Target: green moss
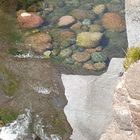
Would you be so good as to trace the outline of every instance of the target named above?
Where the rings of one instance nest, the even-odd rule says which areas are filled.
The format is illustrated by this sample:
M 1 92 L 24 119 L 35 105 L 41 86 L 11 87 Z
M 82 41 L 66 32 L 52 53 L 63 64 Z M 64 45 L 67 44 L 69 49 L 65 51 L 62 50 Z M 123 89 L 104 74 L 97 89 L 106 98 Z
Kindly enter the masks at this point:
M 49 123 L 52 125 L 53 129 L 52 127 L 52 132 L 61 135 L 59 136 L 64 136 L 64 134 L 68 131 L 66 129 L 65 122 L 62 117 L 59 113 L 57 113 L 52 116 L 54 117 L 51 117 L 50 121 L 49 119 Z
M 3 66 L 0 66 L 0 78 L 1 76 L 2 80 L 0 80 L 0 88 L 4 93 L 5 95 L 9 96 L 13 96 L 16 92 L 19 84 L 19 80 L 17 79 L 13 73 L 8 70 Z
M 127 51 L 125 59 L 123 65 L 126 71 L 130 66 L 130 65 L 139 60 L 140 60 L 140 48 L 139 47 L 135 47 L 133 48 L 129 48 Z
M 13 43 L 15 44 L 21 42 L 22 40 L 22 35 L 21 37 L 20 33 L 16 32 L 11 32 L 9 35 L 9 40 Z
M 11 109 L 4 108 L 0 108 L 0 121 L 2 121 L 4 125 L 11 122 L 17 118 L 18 114 L 17 112 Z

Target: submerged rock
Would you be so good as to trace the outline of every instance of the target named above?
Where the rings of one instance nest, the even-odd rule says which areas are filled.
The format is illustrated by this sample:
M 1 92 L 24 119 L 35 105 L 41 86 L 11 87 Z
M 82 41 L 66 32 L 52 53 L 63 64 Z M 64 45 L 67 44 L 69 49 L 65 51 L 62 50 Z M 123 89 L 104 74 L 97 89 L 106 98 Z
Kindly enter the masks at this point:
M 107 7 L 103 4 L 98 4 L 100 5 L 97 5 L 94 7 L 93 8 L 94 13 L 98 15 L 101 14 L 103 14 L 106 8 Z
M 33 28 L 41 26 L 44 21 L 43 20 L 40 16 L 35 13 L 31 13 L 25 12 L 20 14 L 19 14 L 17 18 L 17 21 L 20 27 L 25 28 Z
M 107 59 L 107 58 L 103 53 L 99 52 L 95 52 L 91 54 L 91 60 L 95 63 L 101 62 L 105 62 Z
M 95 33 L 89 32 L 81 32 L 83 33 L 79 33 L 77 36 L 77 38 L 76 42 L 78 46 L 85 47 L 85 48 L 96 47 L 99 43 L 103 35 L 102 33 L 98 32 L 93 32 Z
M 72 54 L 72 50 L 69 48 L 65 48 L 67 49 L 63 49 L 60 53 L 60 56 L 63 57 L 68 57 Z
M 85 10 L 78 9 L 74 9 L 71 13 L 71 15 L 77 19 L 78 20 L 83 20 L 87 18 L 94 20 L 95 18 L 95 14 L 93 12 Z
M 97 70 L 97 71 L 105 69 L 107 65 L 105 65 L 107 64 L 103 62 L 99 62 L 94 64 L 95 70 Z
M 86 62 L 88 63 L 84 63 L 83 68 L 89 70 L 95 70 L 94 64 L 90 63 Z
M 89 31 L 92 32 L 103 32 L 104 30 L 104 29 L 101 25 L 97 24 L 93 24 L 89 26 Z
M 80 22 L 78 22 L 74 24 L 71 26 L 71 28 L 74 32 L 75 31 L 80 30 L 80 29 L 82 25 L 82 23 Z
M 109 13 L 104 14 L 102 18 L 102 23 L 105 28 L 112 31 L 118 31 L 119 32 L 124 30 L 125 28 L 125 22 L 119 14 L 111 12 L 107 12 Z
M 52 39 L 49 34 L 45 33 L 41 32 L 43 33 L 37 33 L 30 36 L 25 39 L 25 44 L 27 44 L 27 46 L 31 47 L 34 51 L 38 53 L 42 53 L 46 50 L 48 50 L 52 49 L 52 44 L 51 43 Z
M 90 54 L 89 54 L 86 52 L 77 52 L 73 54 L 72 57 L 75 61 L 80 62 L 85 62 L 89 60 L 90 58 Z
M 59 19 L 58 25 L 59 27 L 68 26 L 74 23 L 75 21 L 75 19 L 71 16 L 67 15 L 62 17 Z

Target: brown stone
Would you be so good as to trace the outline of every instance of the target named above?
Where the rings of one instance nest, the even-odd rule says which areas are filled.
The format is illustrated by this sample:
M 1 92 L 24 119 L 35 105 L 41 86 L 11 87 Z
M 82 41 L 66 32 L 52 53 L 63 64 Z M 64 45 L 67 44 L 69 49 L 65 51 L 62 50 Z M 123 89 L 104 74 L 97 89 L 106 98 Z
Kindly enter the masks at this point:
M 102 23 L 105 28 L 112 31 L 123 31 L 125 28 L 125 21 L 123 19 L 119 14 L 111 12 L 107 12 L 109 13 L 104 14 L 102 18 Z
M 75 19 L 71 16 L 67 15 L 65 16 L 64 16 L 59 19 L 58 26 L 63 27 L 64 26 L 68 26 L 74 23 L 75 21 Z
M 71 26 L 71 28 L 74 32 L 76 30 L 80 30 L 81 26 L 82 26 L 81 22 L 78 22 L 74 24 Z
M 72 16 L 79 20 L 83 20 L 87 18 L 90 18 L 95 19 L 95 14 L 91 11 L 84 10 L 78 9 L 74 9 L 71 13 Z
M 102 50 L 102 48 L 103 47 L 99 46 L 95 48 L 87 48 L 85 51 L 90 54 L 95 53 L 93 52 L 98 52 Z
M 74 35 L 74 33 L 68 30 L 64 31 L 60 31 L 60 36 L 61 40 L 69 39 L 73 37 Z
M 46 33 L 37 33 L 35 34 L 34 34 L 30 36 L 25 39 L 25 44 L 26 44 L 31 47 L 34 51 L 38 53 L 42 53 L 46 50 L 52 49 L 52 47 L 51 40 L 52 40 L 50 36 Z
M 89 62 L 85 63 L 84 62 L 83 68 L 89 70 L 95 70 L 94 64 L 88 63 Z
M 33 28 L 41 26 L 43 22 L 43 20 L 40 16 L 35 13 L 31 13 L 25 12 L 20 14 L 19 14 L 17 18 L 17 21 L 20 27 L 25 28 Z
M 89 54 L 86 52 L 77 52 L 73 54 L 72 57 L 75 61 L 80 62 L 85 62 L 89 60 L 90 58 L 90 54 Z

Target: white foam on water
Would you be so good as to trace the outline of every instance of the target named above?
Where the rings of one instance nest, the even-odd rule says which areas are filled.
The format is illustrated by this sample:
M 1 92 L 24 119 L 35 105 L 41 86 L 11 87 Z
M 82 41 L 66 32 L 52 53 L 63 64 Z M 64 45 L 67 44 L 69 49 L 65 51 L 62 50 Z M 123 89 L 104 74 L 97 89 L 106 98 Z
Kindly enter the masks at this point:
M 35 55 L 31 52 L 29 51 L 28 53 L 15 55 L 15 57 L 20 58 L 40 58 L 41 59 L 45 57 L 39 55 Z
M 36 115 L 36 120 L 35 121 L 34 128 L 36 135 L 37 135 L 43 140 L 62 140 L 62 139 L 59 135 L 55 134 L 51 134 L 50 137 L 45 131 L 45 126 L 43 124 L 42 118 L 38 115 Z
M 33 87 L 33 88 L 35 91 L 36 92 L 40 94 L 45 94 L 46 95 L 51 93 L 52 92 L 48 89 L 44 87 Z
M 0 129 L 0 139 L 5 140 L 16 140 L 20 138 L 21 140 L 26 134 L 27 136 L 27 132 L 29 124 L 31 120 L 31 115 L 29 110 L 26 110 L 26 113 L 18 116 L 17 120 L 16 120 L 9 124 L 5 126 Z

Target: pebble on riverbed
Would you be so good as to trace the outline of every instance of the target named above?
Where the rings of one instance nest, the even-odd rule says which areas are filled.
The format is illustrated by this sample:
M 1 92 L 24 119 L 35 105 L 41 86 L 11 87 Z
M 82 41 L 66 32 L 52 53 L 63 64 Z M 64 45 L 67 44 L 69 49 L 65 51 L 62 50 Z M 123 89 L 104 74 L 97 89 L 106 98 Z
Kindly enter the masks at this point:
M 118 31 L 119 32 L 124 30 L 125 28 L 125 22 L 119 14 L 111 12 L 104 14 L 104 16 L 102 18 L 102 23 L 105 28 L 112 31 Z
M 75 41 L 77 41 L 77 45 L 83 47 L 88 48 L 92 47 L 96 47 L 99 43 L 99 42 L 101 39 L 103 35 L 102 33 L 98 32 L 93 32 L 95 33 L 89 32 L 81 32 L 83 33 L 79 33 L 77 36 L 77 40 Z
M 58 26 L 61 27 L 72 25 L 75 21 L 75 19 L 71 16 L 67 15 L 65 16 L 64 16 L 59 19 Z
M 43 33 L 37 33 L 30 36 L 25 39 L 25 45 L 26 43 L 28 48 L 32 48 L 35 52 L 40 53 L 42 53 L 46 50 L 51 50 L 52 48 L 52 43 L 51 45 L 52 38 L 48 35 L 50 34 L 45 33 L 41 32 Z
M 19 14 L 17 18 L 17 21 L 20 27 L 25 28 L 34 28 L 38 27 L 42 25 L 44 21 L 43 20 L 40 16 L 35 13 L 32 13 L 24 12 L 20 14 Z

